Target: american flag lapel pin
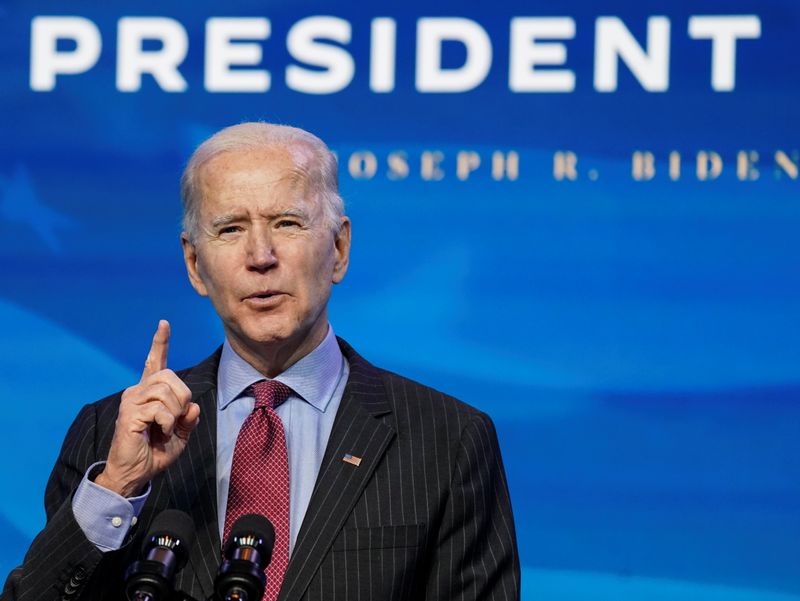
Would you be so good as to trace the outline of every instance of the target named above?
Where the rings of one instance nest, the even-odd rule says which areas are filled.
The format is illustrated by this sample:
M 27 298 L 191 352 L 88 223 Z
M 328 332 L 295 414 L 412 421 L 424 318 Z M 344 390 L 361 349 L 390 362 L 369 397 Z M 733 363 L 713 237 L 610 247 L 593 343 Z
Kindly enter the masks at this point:
M 362 457 L 358 457 L 348 453 L 343 456 L 342 460 L 346 463 L 359 467 L 362 460 Z

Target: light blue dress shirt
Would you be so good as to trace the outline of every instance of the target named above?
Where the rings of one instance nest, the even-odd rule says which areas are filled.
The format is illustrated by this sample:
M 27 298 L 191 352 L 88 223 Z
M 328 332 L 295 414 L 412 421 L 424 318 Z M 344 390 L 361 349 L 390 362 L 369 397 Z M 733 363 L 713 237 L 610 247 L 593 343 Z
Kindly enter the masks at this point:
M 276 410 L 283 423 L 286 437 L 290 475 L 290 554 L 293 548 L 308 505 L 349 373 L 349 366 L 340 349 L 330 326 L 325 339 L 310 353 L 275 378 L 290 387 L 295 392 Z M 225 515 L 233 454 L 238 433 L 246 417 L 252 412 L 255 402 L 249 391 L 250 385 L 266 378 L 234 352 L 227 340 L 223 346 L 217 381 L 217 460 L 216 464 L 218 517 L 221 539 Z M 72 507 L 77 521 L 89 540 L 102 551 L 118 549 L 136 520 L 149 494 L 149 487 L 142 496 L 126 499 L 95 484 L 91 479 L 102 463 L 89 467 L 73 498 Z
M 349 366 L 341 352 L 330 326 L 326 337 L 316 349 L 275 378 L 290 387 L 295 392 L 275 410 L 283 424 L 286 438 L 290 476 L 290 554 L 307 509 L 349 373 Z M 221 539 L 226 510 L 232 460 L 237 436 L 244 421 L 254 408 L 255 400 L 249 388 L 253 383 L 266 378 L 237 355 L 226 341 L 223 348 L 218 375 L 217 452 L 217 489 L 218 517 Z
M 130 528 L 135 524 L 151 489 L 149 483 L 142 495 L 131 498 L 126 498 L 96 484 L 93 479 L 105 462 L 97 462 L 88 469 L 72 500 L 73 515 L 90 542 L 103 552 L 117 549 L 121 547 Z

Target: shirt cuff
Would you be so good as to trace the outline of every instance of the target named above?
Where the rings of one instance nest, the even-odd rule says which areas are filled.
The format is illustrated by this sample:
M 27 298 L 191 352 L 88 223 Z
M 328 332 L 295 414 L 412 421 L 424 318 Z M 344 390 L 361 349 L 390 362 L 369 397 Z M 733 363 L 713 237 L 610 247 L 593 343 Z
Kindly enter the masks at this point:
M 102 461 L 94 464 L 87 470 L 72 499 L 72 509 L 76 520 L 89 541 L 93 543 L 99 550 L 104 552 L 121 548 L 130 530 L 136 523 L 143 506 L 150 492 L 150 482 L 141 496 L 126 498 L 98 485 L 92 480 L 101 470 L 106 463 Z

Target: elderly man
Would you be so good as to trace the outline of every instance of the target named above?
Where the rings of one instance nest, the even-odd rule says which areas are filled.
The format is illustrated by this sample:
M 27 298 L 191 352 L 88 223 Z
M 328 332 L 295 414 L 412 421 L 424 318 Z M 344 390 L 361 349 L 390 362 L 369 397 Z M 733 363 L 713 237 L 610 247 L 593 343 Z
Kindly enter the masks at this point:
M 322 141 L 303 130 L 263 123 L 246 123 L 222 130 L 198 147 L 183 175 L 184 231 L 181 238 L 190 283 L 200 295 L 209 297 L 224 324 L 225 344 L 206 361 L 178 373 L 166 368 L 170 324 L 160 321 L 139 384 L 83 408 L 67 436 L 46 491 L 47 524 L 5 586 L 3 598 L 21 600 L 122 598 L 123 571 L 135 558 L 152 517 L 169 507 L 190 513 L 198 533 L 188 564 L 177 575 L 176 588 L 200 600 L 211 596 L 221 548 L 233 522 L 244 513 L 262 513 L 275 525 L 276 539 L 264 600 L 519 599 L 519 569 L 512 514 L 495 432 L 489 417 L 453 398 L 371 365 L 331 331 L 327 309 L 332 284 L 342 282 L 348 267 L 351 227 L 337 190 L 336 160 Z

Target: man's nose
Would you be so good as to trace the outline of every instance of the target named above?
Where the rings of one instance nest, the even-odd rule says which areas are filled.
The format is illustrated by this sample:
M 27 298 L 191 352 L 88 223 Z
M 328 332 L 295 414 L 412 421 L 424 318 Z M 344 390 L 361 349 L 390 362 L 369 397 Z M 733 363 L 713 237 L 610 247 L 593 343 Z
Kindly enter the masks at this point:
M 277 259 L 271 234 L 266 230 L 259 228 L 255 228 L 249 232 L 246 248 L 246 257 L 248 269 L 256 271 L 263 271 L 272 267 L 277 263 Z

